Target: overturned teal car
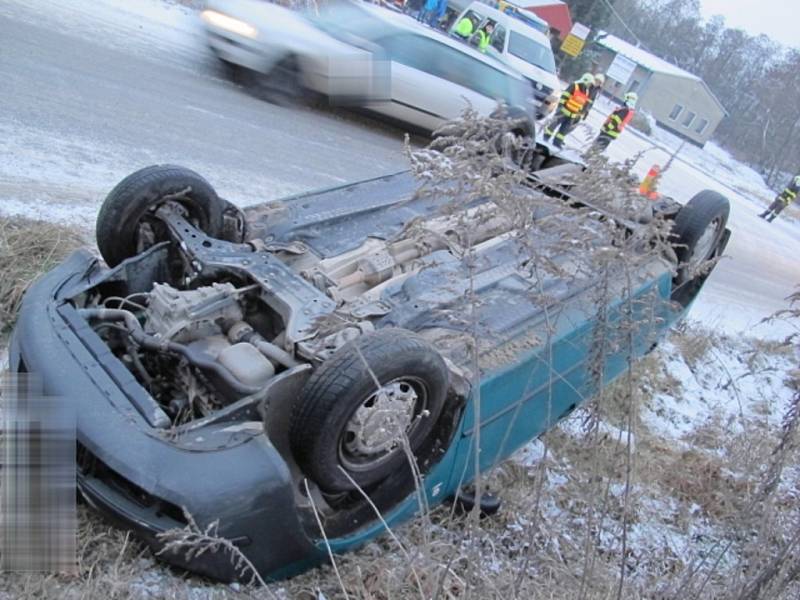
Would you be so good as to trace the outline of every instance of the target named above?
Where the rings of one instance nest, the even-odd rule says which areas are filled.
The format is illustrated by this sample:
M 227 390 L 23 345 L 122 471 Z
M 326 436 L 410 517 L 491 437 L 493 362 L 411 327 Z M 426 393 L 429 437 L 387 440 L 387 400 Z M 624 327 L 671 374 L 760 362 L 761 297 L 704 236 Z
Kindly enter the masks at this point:
M 218 534 L 232 542 L 265 578 L 286 577 L 360 544 L 419 512 L 421 488 L 432 506 L 467 490 L 478 472 L 491 468 L 552 426 L 624 370 L 631 359 L 646 354 L 687 311 L 728 240 L 728 201 L 708 190 L 687 201 L 647 204 L 647 216 L 619 214 L 576 194 L 570 175 L 582 167 L 546 160 L 516 195 L 459 201 L 457 189 L 420 194 L 414 175 L 405 172 L 239 210 L 219 196 L 202 176 L 179 166 L 153 166 L 129 175 L 107 196 L 97 221 L 97 241 L 102 259 L 80 250 L 33 285 L 26 295 L 9 353 L 12 371 L 39 374 L 46 392 L 74 404 L 77 420 L 78 487 L 86 502 L 157 548 L 164 547 L 160 533 L 185 526 L 190 516 L 201 528 L 218 521 Z M 158 555 L 168 562 L 225 581 L 247 576 L 223 551 L 190 556 L 176 551 Z

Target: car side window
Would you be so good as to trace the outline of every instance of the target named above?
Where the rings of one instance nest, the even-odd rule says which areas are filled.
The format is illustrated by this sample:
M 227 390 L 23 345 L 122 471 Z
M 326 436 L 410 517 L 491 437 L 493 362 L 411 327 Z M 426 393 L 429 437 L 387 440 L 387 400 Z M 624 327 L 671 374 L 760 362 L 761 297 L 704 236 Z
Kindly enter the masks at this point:
M 509 76 L 501 71 L 481 62 L 476 59 L 469 57 L 473 63 L 473 82 L 470 87 L 479 93 L 487 97 L 497 100 L 511 101 L 509 90 Z
M 476 31 L 478 27 L 486 17 L 479 14 L 473 10 L 469 10 L 463 17 L 469 18 L 472 22 L 474 28 Z
M 442 44 L 439 53 L 438 68 L 440 76 L 491 99 L 499 99 L 508 100 L 509 92 L 508 77 L 505 73 L 486 64 L 477 58 L 459 51 L 454 48 Z
M 500 25 L 497 25 L 492 35 L 491 42 L 491 46 L 497 50 L 497 51 L 502 53 L 505 47 L 506 31 L 504 27 Z
M 421 36 L 406 34 L 385 37 L 375 41 L 387 52 L 390 60 L 424 71 L 429 71 L 429 63 L 431 59 L 430 53 L 433 49 L 429 45 L 430 40 Z
M 460 23 L 462 19 L 466 18 L 470 20 L 472 24 L 472 32 L 467 40 L 471 45 L 477 45 L 478 41 L 477 40 L 476 33 L 485 19 L 485 17 L 474 10 L 468 10 L 461 19 L 456 20 L 456 24 Z
M 509 82 L 506 74 L 455 48 L 423 36 L 404 34 L 388 36 L 377 41 L 387 52 L 391 60 L 455 83 L 489 98 L 509 101 Z

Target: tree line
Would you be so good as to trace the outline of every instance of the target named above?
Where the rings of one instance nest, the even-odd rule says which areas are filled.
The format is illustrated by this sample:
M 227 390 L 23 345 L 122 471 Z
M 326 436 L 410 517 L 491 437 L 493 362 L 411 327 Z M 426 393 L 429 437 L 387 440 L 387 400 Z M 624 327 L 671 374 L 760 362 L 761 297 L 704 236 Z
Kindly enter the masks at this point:
M 601 29 L 611 33 L 703 78 L 730 114 L 717 129 L 714 138 L 737 158 L 751 164 L 760 171 L 771 186 L 781 186 L 786 175 L 796 175 L 800 170 L 800 106 L 797 101 L 800 96 L 800 49 L 785 47 L 764 35 L 753 36 L 740 29 L 726 27 L 723 17 L 717 16 L 705 21 L 701 16 L 699 0 L 567 0 L 574 20 L 592 27 L 594 37 Z M 582 62 L 590 60 L 593 50 L 590 43 Z M 584 65 L 574 64 L 564 66 L 576 68 Z

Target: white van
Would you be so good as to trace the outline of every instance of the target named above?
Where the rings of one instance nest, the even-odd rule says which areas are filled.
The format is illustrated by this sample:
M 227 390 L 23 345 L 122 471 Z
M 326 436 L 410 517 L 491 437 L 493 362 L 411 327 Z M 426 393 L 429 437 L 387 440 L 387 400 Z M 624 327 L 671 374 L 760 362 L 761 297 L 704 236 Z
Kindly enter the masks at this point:
M 494 28 L 486 54 L 497 58 L 523 75 L 532 84 L 535 96 L 540 105 L 539 117 L 549 114 L 555 107 L 562 91 L 549 38 L 540 30 L 515 15 L 498 10 L 480 1 L 473 1 L 453 22 L 449 31 L 450 35 L 473 45 L 478 45 L 477 35 L 472 35 L 467 41 L 456 33 L 456 27 L 463 18 L 469 18 L 473 24 L 473 33 L 483 28 L 487 23 L 493 24 Z

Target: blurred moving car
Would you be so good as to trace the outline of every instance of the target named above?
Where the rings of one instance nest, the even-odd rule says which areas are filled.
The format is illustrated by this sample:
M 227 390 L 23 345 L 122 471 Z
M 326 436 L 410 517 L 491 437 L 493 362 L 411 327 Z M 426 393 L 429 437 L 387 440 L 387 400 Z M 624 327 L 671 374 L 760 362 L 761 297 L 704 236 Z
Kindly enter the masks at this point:
M 280 102 L 300 99 L 305 93 L 322 94 L 332 103 L 359 106 L 423 130 L 433 131 L 446 121 L 459 117 L 469 104 L 484 116 L 492 113 L 502 101 L 512 117 L 530 121 L 525 134 L 532 134 L 537 107 L 526 81 L 521 75 L 503 64 L 432 30 L 401 14 L 371 5 L 345 1 L 328 4 L 316 12 L 297 12 L 257 0 L 210 0 L 202 14 L 208 33 L 210 46 L 223 62 L 245 69 L 254 76 L 268 99 Z
M 537 117 L 541 118 L 554 110 L 561 92 L 561 85 L 557 73 L 555 61 L 548 36 L 528 21 L 524 20 L 513 14 L 493 8 L 480 1 L 474 1 L 458 16 L 450 30 L 452 36 L 459 37 L 455 33 L 455 26 L 464 18 L 469 18 L 473 24 L 473 31 L 477 32 L 490 23 L 494 26 L 487 54 L 496 58 L 520 73 L 531 83 L 539 108 Z M 472 44 L 477 44 L 476 35 L 467 40 Z

